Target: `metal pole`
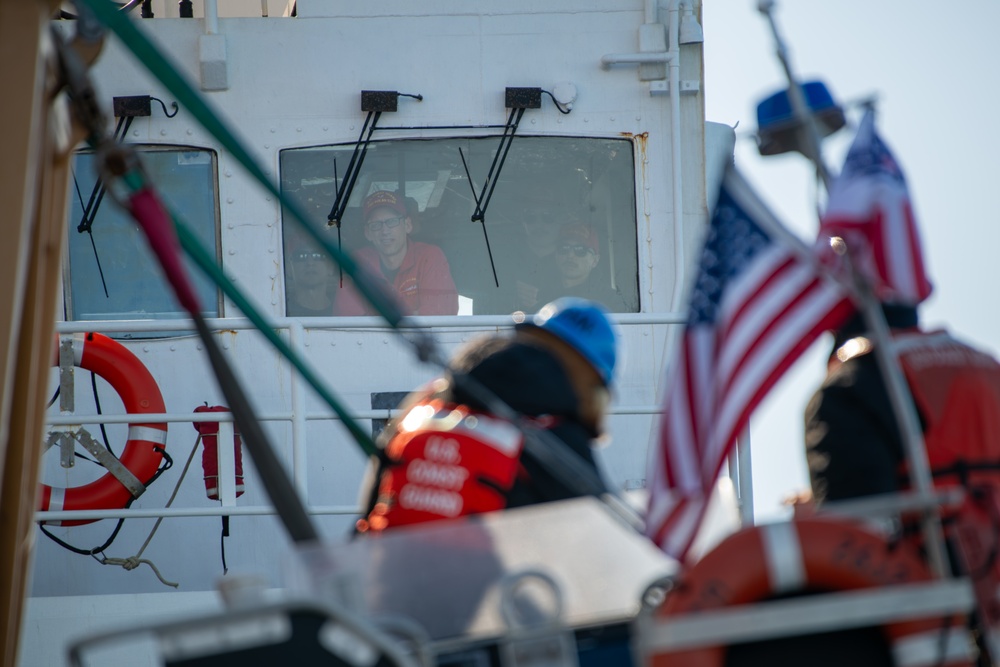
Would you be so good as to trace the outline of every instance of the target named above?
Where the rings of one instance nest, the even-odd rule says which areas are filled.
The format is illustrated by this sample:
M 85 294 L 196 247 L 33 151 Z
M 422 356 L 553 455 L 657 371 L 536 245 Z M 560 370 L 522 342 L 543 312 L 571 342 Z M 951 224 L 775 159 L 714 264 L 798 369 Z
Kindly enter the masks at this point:
M 932 478 L 922 431 L 909 388 L 905 381 L 884 315 L 867 282 L 855 272 L 855 281 L 862 295 L 861 308 L 873 342 L 873 349 L 898 423 L 909 468 L 910 477 L 919 497 L 928 501 L 929 509 L 925 511 L 922 520 L 922 529 L 927 556 L 933 571 L 942 578 L 950 575 L 950 566 L 941 525 L 939 505 L 930 503 L 934 496 Z
M 858 298 L 857 304 L 869 328 L 877 361 L 899 426 L 910 469 L 910 475 L 921 498 L 932 497 L 932 482 L 922 432 L 912 399 L 893 346 L 889 330 L 879 303 L 864 278 L 855 269 L 852 261 L 852 272 Z M 812 115 L 806 105 L 803 93 L 793 74 L 785 45 L 780 36 L 772 14 L 775 0 L 759 0 L 758 9 L 767 18 L 777 45 L 777 53 L 789 81 L 789 98 L 793 113 L 800 124 L 800 136 L 806 157 L 812 160 L 829 193 L 831 176 L 822 159 L 819 135 Z M 951 573 L 941 527 L 939 509 L 936 505 L 923 516 L 922 528 L 930 566 L 937 576 L 944 577 Z M 849 252 L 843 246 L 839 252 Z
M 801 146 L 806 156 L 815 166 L 828 191 L 833 177 L 822 159 L 819 133 L 813 116 L 808 107 L 801 86 L 792 71 L 787 49 L 780 35 L 772 13 L 775 0 L 759 0 L 757 9 L 766 17 L 776 43 L 776 52 L 789 82 L 788 95 L 793 115 L 800 123 L 798 131 Z

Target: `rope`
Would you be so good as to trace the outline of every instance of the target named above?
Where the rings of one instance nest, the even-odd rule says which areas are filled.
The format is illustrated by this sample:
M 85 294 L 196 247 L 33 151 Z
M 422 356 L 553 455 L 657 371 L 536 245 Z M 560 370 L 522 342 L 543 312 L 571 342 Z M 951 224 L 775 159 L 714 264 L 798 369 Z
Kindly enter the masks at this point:
M 94 554 L 90 554 L 100 563 L 106 565 L 119 565 L 127 571 L 133 570 L 141 564 L 145 564 L 149 566 L 160 581 L 165 585 L 178 588 L 179 584 L 165 579 L 151 560 L 140 558 L 149 544 L 162 522 L 164 517 L 159 517 L 141 547 L 135 555 L 127 558 L 112 558 L 103 556 L 99 558 Z M 165 506 L 169 508 L 173 502 L 186 475 L 202 438 L 199 434 L 196 440 L 173 491 Z
M 153 562 L 147 559 L 141 559 L 134 556 L 129 558 L 107 558 L 97 559 L 101 564 L 108 565 L 120 565 L 126 570 L 130 571 L 136 568 L 141 564 L 146 564 L 151 568 L 156 576 L 163 584 L 171 587 L 178 588 L 179 584 L 175 582 L 168 581 L 163 577 Z

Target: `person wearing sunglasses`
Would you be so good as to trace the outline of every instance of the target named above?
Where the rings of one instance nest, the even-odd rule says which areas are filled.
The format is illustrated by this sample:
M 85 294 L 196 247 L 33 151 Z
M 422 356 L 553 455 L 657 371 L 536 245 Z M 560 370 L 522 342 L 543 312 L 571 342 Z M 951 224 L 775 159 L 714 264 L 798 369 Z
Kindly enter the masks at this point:
M 332 291 L 335 270 L 331 260 L 324 251 L 309 244 L 299 243 L 286 256 L 286 315 L 293 317 L 328 317 L 334 315 Z
M 364 236 L 371 245 L 358 250 L 354 258 L 374 276 L 384 280 L 389 291 L 397 296 L 407 315 L 455 315 L 458 311 L 458 295 L 445 254 L 437 246 L 412 240 L 413 223 L 403 197 L 393 192 L 381 190 L 370 194 L 362 203 L 362 218 L 364 222 Z M 345 287 L 337 297 L 336 315 L 367 315 L 376 313 L 345 279 Z
M 557 279 L 539 290 L 539 298 L 543 303 L 565 296 L 579 297 L 596 301 L 612 311 L 622 311 L 625 305 L 621 295 L 611 287 L 608 277 L 605 272 L 596 271 L 601 259 L 599 240 L 595 229 L 583 224 L 573 223 L 562 226 L 559 230 L 553 258 L 558 275 Z

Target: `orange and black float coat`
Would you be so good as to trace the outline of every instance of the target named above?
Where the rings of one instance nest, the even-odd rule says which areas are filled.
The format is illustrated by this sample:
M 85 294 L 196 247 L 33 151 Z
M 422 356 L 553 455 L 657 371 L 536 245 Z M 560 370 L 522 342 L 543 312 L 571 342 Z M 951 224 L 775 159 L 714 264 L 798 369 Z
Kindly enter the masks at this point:
M 1000 364 L 990 356 L 957 341 L 946 332 L 908 333 L 894 338 L 904 374 L 923 422 L 925 446 L 935 486 L 961 486 L 967 491 L 964 500 L 957 509 L 943 512 L 946 534 L 952 543 L 956 570 L 972 575 L 980 619 L 991 627 L 990 640 L 995 642 L 1000 625 L 1000 601 L 996 593 L 1000 584 L 1000 467 Z M 997 651 L 1000 647 L 994 644 L 990 650 Z M 906 466 L 901 466 L 904 481 Z
M 1000 365 L 991 357 L 960 342 L 944 331 L 924 332 L 913 330 L 894 335 L 901 365 L 921 419 L 929 462 L 937 484 L 954 483 L 986 483 L 995 487 L 1000 479 Z M 906 483 L 902 437 L 869 340 L 861 337 L 849 340 L 837 351 L 843 363 L 835 364 L 820 390 L 812 399 L 806 411 L 806 445 L 813 490 L 818 500 L 836 500 L 896 491 Z
M 995 594 L 1000 581 L 1000 431 L 1000 364 L 993 358 L 958 341 L 944 331 L 924 332 L 909 330 L 896 333 L 893 339 L 907 383 L 922 423 L 925 447 L 936 487 L 961 485 L 966 492 L 961 506 L 943 512 L 946 534 L 953 546 L 954 568 L 972 575 L 981 617 L 995 628 L 1000 628 L 1000 602 Z M 834 500 L 895 491 L 909 486 L 901 435 L 869 341 L 862 337 L 846 341 L 838 351 L 843 363 L 836 365 L 806 411 L 807 456 L 815 494 L 819 500 Z M 919 544 L 921 537 L 914 529 L 912 540 Z
M 523 440 L 521 432 L 513 424 L 460 406 L 435 399 L 415 404 L 401 420 L 396 433 L 385 449 L 390 462 L 382 469 L 378 484 L 378 496 L 374 507 L 360 527 L 365 530 L 378 531 L 393 527 L 498 510 L 506 507 L 506 494 L 516 479 Z
M 955 483 L 967 486 L 983 484 L 997 486 L 1000 481 L 1000 365 L 992 357 L 959 342 L 943 331 L 926 333 L 905 333 L 894 338 L 903 370 L 923 423 L 925 444 L 931 469 L 934 473 L 936 485 Z

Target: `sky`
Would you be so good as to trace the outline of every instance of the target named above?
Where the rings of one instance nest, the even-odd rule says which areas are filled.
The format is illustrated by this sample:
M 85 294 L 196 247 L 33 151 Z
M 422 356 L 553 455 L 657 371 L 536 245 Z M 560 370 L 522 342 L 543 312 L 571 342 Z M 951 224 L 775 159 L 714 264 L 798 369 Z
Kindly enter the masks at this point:
M 994 354 L 1000 353 L 1000 296 L 1000 214 L 990 195 L 1000 189 L 1000 137 L 990 124 L 1000 104 L 995 33 L 1000 21 L 1000 1 L 972 0 L 960 3 L 920 0 L 840 0 L 832 2 L 782 0 L 771 10 L 799 81 L 823 80 L 842 106 L 875 96 L 877 130 L 897 159 L 907 180 L 935 293 L 921 307 L 921 320 L 927 328 L 946 327 L 963 340 Z M 798 153 L 763 158 L 758 154 L 754 138 L 757 102 L 787 85 L 769 25 L 753 0 L 703 0 L 706 120 L 737 126 L 736 166 L 787 226 L 809 242 L 815 237 L 817 187 L 812 166 Z M 808 487 L 802 441 L 804 407 L 823 377 L 830 339 L 824 336 L 806 353 L 772 391 L 750 419 L 755 518 L 764 522 L 788 515 L 780 499 Z M 851 125 L 823 141 L 824 161 L 836 174 L 855 130 Z M 847 109 L 850 124 L 861 120 L 857 107 Z

